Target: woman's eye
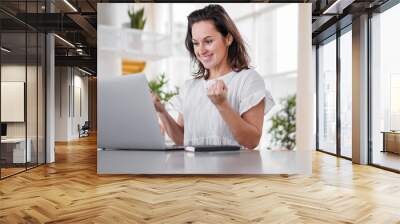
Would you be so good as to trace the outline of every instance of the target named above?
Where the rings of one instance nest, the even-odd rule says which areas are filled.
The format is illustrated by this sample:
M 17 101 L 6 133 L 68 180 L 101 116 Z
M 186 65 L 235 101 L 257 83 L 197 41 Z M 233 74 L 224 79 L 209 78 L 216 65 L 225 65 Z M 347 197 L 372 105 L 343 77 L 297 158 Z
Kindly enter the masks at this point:
M 212 40 L 207 40 L 206 42 L 207 44 L 211 44 L 212 42 Z
M 198 43 L 193 43 L 193 46 L 198 46 Z

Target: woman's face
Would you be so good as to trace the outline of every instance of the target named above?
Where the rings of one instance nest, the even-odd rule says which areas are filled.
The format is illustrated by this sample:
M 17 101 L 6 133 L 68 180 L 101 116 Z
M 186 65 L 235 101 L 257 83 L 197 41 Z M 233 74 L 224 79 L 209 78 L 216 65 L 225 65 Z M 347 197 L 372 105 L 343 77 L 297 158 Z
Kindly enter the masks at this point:
M 206 69 L 212 69 L 222 64 L 227 62 L 227 57 L 228 47 L 231 42 L 231 38 L 229 34 L 226 38 L 222 36 L 222 34 L 218 32 L 214 25 L 212 21 L 208 20 L 206 21 L 202 21 L 192 24 L 192 41 L 194 49 L 195 54 L 197 58 L 202 64 Z

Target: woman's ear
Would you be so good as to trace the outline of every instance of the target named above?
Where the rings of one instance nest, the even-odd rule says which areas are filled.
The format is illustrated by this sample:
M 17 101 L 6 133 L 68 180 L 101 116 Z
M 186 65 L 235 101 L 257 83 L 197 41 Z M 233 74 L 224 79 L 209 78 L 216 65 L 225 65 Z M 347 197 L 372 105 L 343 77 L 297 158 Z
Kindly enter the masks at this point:
M 225 39 L 226 41 L 227 46 L 229 47 L 232 43 L 233 42 L 233 38 L 231 34 L 229 32 Z

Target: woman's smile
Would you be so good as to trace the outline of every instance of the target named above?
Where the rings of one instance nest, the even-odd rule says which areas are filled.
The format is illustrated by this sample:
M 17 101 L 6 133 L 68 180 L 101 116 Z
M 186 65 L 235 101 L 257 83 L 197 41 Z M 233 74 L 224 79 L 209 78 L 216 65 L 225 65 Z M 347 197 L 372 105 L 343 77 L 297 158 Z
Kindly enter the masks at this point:
M 207 55 L 202 55 L 201 54 L 200 59 L 203 64 L 207 64 L 211 62 L 212 60 L 212 58 L 213 54 L 205 54 Z

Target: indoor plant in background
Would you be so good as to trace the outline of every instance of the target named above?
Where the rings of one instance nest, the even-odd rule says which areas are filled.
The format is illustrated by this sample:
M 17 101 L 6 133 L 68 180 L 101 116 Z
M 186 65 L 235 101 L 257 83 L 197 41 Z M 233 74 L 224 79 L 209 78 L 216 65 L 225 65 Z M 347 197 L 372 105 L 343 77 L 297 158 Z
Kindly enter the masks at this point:
M 128 14 L 130 19 L 130 23 L 123 24 L 124 27 L 128 27 L 132 29 L 139 30 L 143 30 L 147 20 L 144 16 L 144 7 L 140 9 L 136 12 L 133 6 L 132 8 L 128 9 Z M 146 63 L 145 61 L 133 60 L 123 59 L 122 63 L 122 73 L 124 74 L 128 74 L 139 73 L 143 71 L 145 67 Z M 128 46 L 130 46 L 136 50 L 140 51 L 141 49 L 141 32 L 127 32 L 131 35 L 129 39 L 130 43 Z
M 144 18 L 144 8 L 142 8 L 135 12 L 134 8 L 132 7 L 133 8 L 128 10 L 128 14 L 130 18 L 130 28 L 136 29 L 143 30 L 144 27 L 146 23 L 146 18 Z
M 284 149 L 291 150 L 295 148 L 296 144 L 296 138 L 295 134 L 296 130 L 296 95 L 290 95 L 280 100 L 282 107 L 271 119 L 272 125 L 268 132 L 272 135 L 272 142 L 274 145 Z
M 153 93 L 159 97 L 161 102 L 163 103 L 167 103 L 171 98 L 179 93 L 179 91 L 178 87 L 175 87 L 175 91 L 168 91 L 168 87 L 167 84 L 169 80 L 166 78 L 165 73 L 160 74 L 157 78 L 152 80 L 148 82 L 149 87 Z
M 168 91 L 168 85 L 167 87 L 168 80 L 165 75 L 165 73 L 163 73 L 156 78 L 148 82 L 148 85 L 151 90 L 153 94 L 157 95 L 160 99 L 161 103 L 165 104 L 166 103 L 174 96 L 178 94 L 179 92 L 179 88 L 175 86 L 175 91 Z M 162 133 L 164 134 L 165 130 L 161 122 L 160 123 L 160 128 Z

